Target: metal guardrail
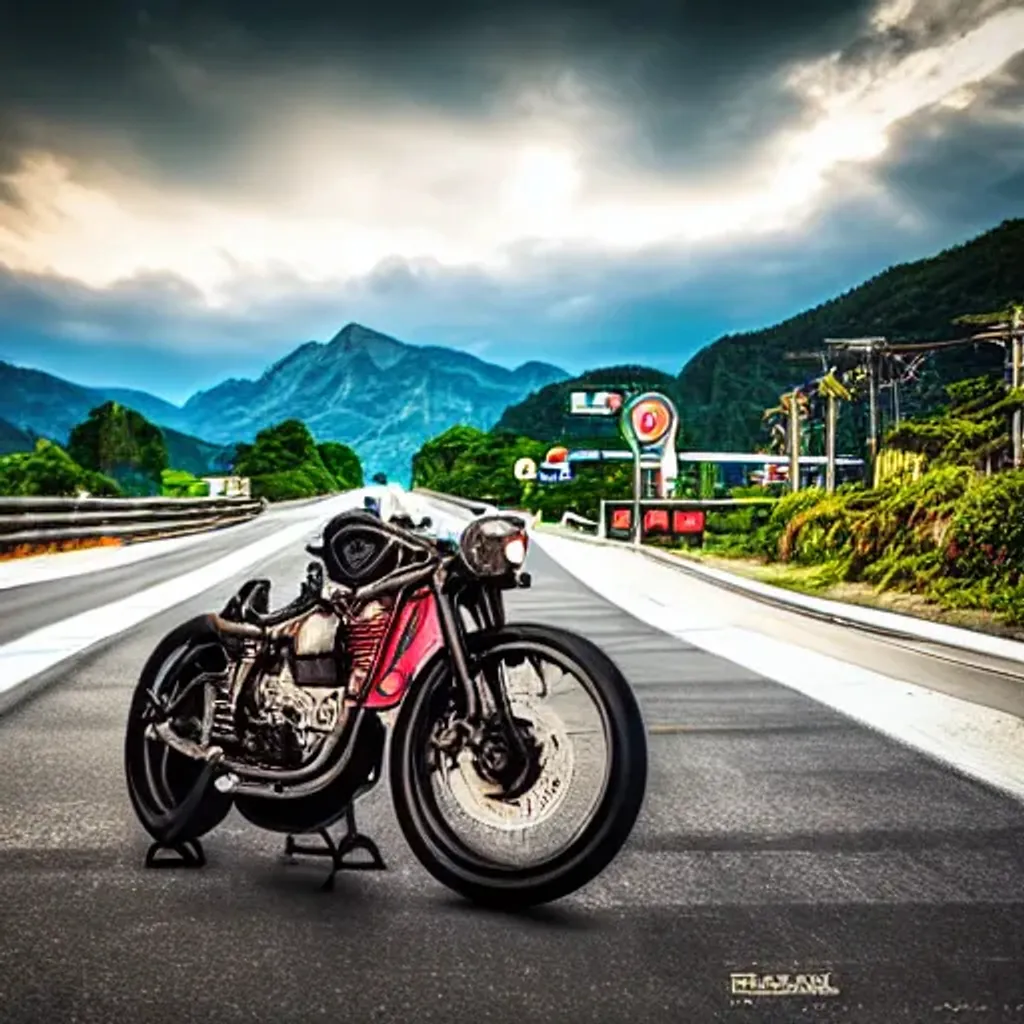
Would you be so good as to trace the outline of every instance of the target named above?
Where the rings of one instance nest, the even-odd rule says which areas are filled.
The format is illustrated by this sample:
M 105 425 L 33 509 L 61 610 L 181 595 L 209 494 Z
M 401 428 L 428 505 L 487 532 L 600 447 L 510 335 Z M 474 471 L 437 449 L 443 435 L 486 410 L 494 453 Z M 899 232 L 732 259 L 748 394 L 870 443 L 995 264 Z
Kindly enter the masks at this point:
M 158 498 L 121 499 L 97 498 L 1 497 L 0 502 L 0 553 L 22 547 L 38 547 L 70 541 L 112 538 L 127 541 L 210 530 L 250 520 L 260 514 L 267 506 L 266 501 L 248 498 L 194 498 L 190 499 Z

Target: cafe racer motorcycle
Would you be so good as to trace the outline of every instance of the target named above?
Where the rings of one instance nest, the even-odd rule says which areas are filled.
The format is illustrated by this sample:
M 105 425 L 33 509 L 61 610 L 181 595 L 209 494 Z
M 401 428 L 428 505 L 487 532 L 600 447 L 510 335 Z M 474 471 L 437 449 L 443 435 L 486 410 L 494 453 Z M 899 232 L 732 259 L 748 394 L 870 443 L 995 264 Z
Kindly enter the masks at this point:
M 437 880 L 471 900 L 492 906 L 519 907 L 560 899 L 589 882 L 613 860 L 634 827 L 646 789 L 647 738 L 635 697 L 617 666 L 591 640 L 553 626 L 507 622 L 504 593 L 531 585 L 523 566 L 529 541 L 524 521 L 512 515 L 489 515 L 470 521 L 457 541 L 440 539 L 402 513 L 385 522 L 369 508 L 340 513 L 326 525 L 298 597 L 271 611 L 269 579 L 250 579 L 220 611 L 188 620 L 163 638 L 144 666 L 131 702 L 125 742 L 125 770 L 131 803 L 152 840 L 146 865 L 164 866 L 172 849 L 188 867 L 206 863 L 200 839 L 221 823 L 233 807 L 254 826 L 286 835 L 285 852 L 331 856 L 327 889 L 341 867 L 385 868 L 375 843 L 356 831 L 353 805 L 381 779 L 389 728 L 388 777 L 397 820 L 414 855 Z M 297 845 L 296 837 L 317 833 L 325 847 Z M 327 830 L 345 819 L 347 834 L 337 842 Z M 371 859 L 349 857 L 359 849 Z

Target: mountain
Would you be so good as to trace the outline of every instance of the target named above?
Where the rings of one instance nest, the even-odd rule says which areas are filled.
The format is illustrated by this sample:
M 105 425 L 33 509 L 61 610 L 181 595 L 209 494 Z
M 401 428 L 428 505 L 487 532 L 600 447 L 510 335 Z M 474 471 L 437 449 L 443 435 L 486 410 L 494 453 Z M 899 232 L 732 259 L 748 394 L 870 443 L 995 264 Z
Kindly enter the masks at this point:
M 780 394 L 821 371 L 816 366 L 785 361 L 786 352 L 823 350 L 823 338 L 879 336 L 902 341 L 932 341 L 962 337 L 972 330 L 951 323 L 956 316 L 1002 309 L 1024 297 L 1024 219 L 1010 220 L 966 243 L 943 251 L 934 257 L 892 267 L 843 295 L 770 328 L 720 338 L 687 361 L 679 376 L 683 421 L 696 447 L 749 452 L 767 439 L 760 422 L 764 410 L 777 405 Z M 948 351 L 930 357 L 916 386 L 900 389 L 903 414 L 925 411 L 941 400 L 943 385 L 957 379 L 1001 371 L 1004 357 L 1002 349 L 989 343 Z M 865 435 L 862 407 L 840 412 L 840 446 L 854 452 Z
M 133 389 L 119 388 L 103 388 L 96 392 L 103 395 L 104 400 L 114 400 L 142 414 L 145 418 L 166 428 L 187 431 L 188 427 L 187 418 L 180 407 L 146 392 Z
M 0 419 L 0 456 L 16 452 L 30 451 L 35 447 L 35 437 L 30 433 L 21 429 L 5 420 Z
M 626 444 L 619 434 L 616 417 L 586 417 L 569 415 L 570 395 L 573 391 L 621 388 L 630 393 L 654 389 L 666 394 L 679 405 L 678 378 L 655 369 L 636 365 L 622 365 L 596 369 L 566 380 L 548 384 L 505 410 L 494 429 L 498 431 L 506 431 L 548 443 L 562 442 L 578 447 L 600 446 L 621 450 Z
M 81 386 L 44 372 L 20 367 L 0 361 L 0 406 L 5 414 L 0 423 L 0 454 L 33 448 L 36 437 L 41 436 L 65 444 L 72 428 L 86 419 L 90 410 L 110 400 L 115 400 L 139 412 L 163 430 L 172 467 L 199 474 L 218 468 L 223 456 L 223 448 L 169 427 L 168 422 L 183 425 L 185 421 L 181 409 L 145 392 L 117 388 L 98 389 Z
M 183 410 L 191 432 L 215 442 L 251 441 L 259 430 L 288 418 L 302 419 L 318 441 L 337 440 L 352 446 L 361 457 L 367 478 L 380 471 L 402 482 L 409 476 L 412 457 L 425 440 L 458 423 L 489 429 L 500 417 L 504 409 L 540 387 L 568 376 L 563 369 L 532 361 L 510 371 L 463 352 L 435 346 L 412 346 L 358 324 L 348 324 L 329 343 L 307 342 L 270 367 L 258 380 L 232 379 L 190 398 Z

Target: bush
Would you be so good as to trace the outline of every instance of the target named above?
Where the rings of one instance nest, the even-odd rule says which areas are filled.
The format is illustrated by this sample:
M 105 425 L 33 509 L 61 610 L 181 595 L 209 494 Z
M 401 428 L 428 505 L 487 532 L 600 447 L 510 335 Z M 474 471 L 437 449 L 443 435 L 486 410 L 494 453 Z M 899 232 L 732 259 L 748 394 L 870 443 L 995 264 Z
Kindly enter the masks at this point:
M 47 440 L 39 440 L 33 451 L 0 457 L 0 493 L 9 496 L 62 496 L 73 497 L 84 491 L 94 496 L 117 497 L 122 493 L 117 483 L 104 475 L 88 470 L 77 463 L 61 447 Z
M 1024 557 L 1024 471 L 1016 470 L 978 479 L 954 506 L 942 537 L 936 538 L 939 547 L 943 547 L 949 575 L 962 579 L 985 581 L 1015 588 L 1020 584 Z
M 162 472 L 161 483 L 161 494 L 167 497 L 188 498 L 209 497 L 209 485 L 206 481 L 202 480 L 183 470 L 167 469 Z

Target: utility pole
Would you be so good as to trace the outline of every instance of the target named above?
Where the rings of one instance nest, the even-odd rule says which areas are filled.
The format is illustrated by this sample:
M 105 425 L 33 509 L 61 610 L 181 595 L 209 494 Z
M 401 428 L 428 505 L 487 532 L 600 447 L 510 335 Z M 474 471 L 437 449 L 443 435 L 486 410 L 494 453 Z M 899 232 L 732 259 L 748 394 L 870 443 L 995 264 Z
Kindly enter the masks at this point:
M 634 498 L 632 539 L 634 545 L 640 545 L 642 541 L 641 498 L 643 479 L 643 473 L 640 453 L 638 449 L 634 454 Z
M 790 492 L 794 493 L 800 489 L 800 466 L 799 462 L 800 448 L 800 435 L 799 408 L 797 400 L 797 392 L 795 391 L 786 396 L 788 411 L 787 423 L 788 433 L 789 463 Z
M 869 437 L 868 441 L 869 459 L 867 478 L 873 482 L 878 452 L 878 396 L 879 385 L 877 360 L 875 344 L 871 342 L 868 347 L 867 354 L 868 385 L 869 391 Z
M 1012 382 L 1012 388 L 1017 389 L 1021 387 L 1022 353 L 1021 307 L 1014 305 L 1011 322 Z M 1022 412 L 1019 408 L 1014 410 L 1012 423 L 1013 441 L 1013 463 L 1015 470 L 1022 467 Z
M 829 494 L 834 493 L 836 486 L 836 449 L 837 415 L 838 409 L 836 396 L 830 392 L 827 396 L 827 410 L 825 434 L 826 446 L 826 489 Z

